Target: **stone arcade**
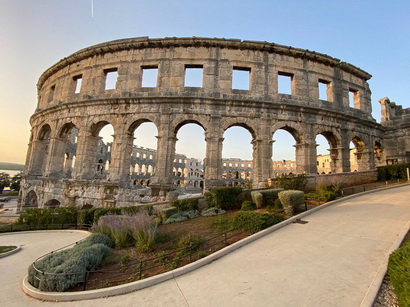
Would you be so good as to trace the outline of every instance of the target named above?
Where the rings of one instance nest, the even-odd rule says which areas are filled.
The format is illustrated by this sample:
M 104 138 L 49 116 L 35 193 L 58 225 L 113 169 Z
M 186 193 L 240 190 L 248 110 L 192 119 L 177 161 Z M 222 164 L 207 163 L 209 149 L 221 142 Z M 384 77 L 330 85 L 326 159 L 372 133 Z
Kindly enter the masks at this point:
M 155 168 L 150 178 L 151 200 L 162 200 L 174 186 L 174 164 L 177 131 L 186 124 L 195 123 L 202 127 L 205 133 L 206 153 L 204 164 L 204 189 L 224 185 L 222 156 L 223 134 L 231 126 L 240 126 L 251 132 L 253 145 L 252 179 L 253 187 L 264 187 L 273 175 L 272 162 L 272 137 L 277 130 L 284 129 L 292 135 L 296 144 L 296 171 L 300 173 L 317 174 L 316 135 L 323 135 L 329 144 L 331 174 L 350 172 L 350 141 L 355 144 L 358 172 L 373 170 L 379 165 L 408 161 L 410 149 L 410 110 L 405 110 L 386 99 L 382 99 L 382 123 L 377 123 L 371 116 L 371 93 L 367 82 L 372 75 L 352 65 L 326 55 L 301 49 L 264 42 L 244 41 L 234 39 L 180 38 L 153 39 L 142 37 L 107 42 L 83 49 L 63 59 L 42 74 L 38 82 L 38 106 L 30 120 L 32 127 L 20 197 L 20 206 L 126 206 L 141 200 L 141 191 L 132 186 L 132 167 L 133 133 L 142 123 L 149 122 L 154 123 L 158 130 Z M 102 175 L 98 157 L 99 132 L 106 124 L 112 124 L 114 131 L 108 171 Z M 236 89 L 232 87 L 232 76 L 237 72 L 245 72 L 249 79 L 249 89 Z M 194 87 L 186 84 L 186 74 L 193 69 L 202 72 L 202 84 Z M 278 86 L 279 79 L 288 82 L 290 91 L 284 94 Z M 150 85 L 144 84 L 144 76 L 154 73 L 156 82 Z M 325 87 L 327 97 L 319 97 L 319 87 Z M 108 78 L 115 78 L 114 86 L 108 86 Z

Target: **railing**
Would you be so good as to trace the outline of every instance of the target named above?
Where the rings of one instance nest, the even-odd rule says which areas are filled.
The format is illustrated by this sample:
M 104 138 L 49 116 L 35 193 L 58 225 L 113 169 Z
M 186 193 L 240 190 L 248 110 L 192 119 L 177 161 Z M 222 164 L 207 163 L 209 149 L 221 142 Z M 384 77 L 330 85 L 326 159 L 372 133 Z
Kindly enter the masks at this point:
M 391 186 L 410 182 L 405 179 L 398 179 L 394 181 L 377 182 L 368 184 L 367 184 L 356 186 L 345 188 L 344 187 L 341 191 L 342 197 L 352 195 L 358 193 L 372 190 L 385 187 L 387 186 Z
M 78 284 L 71 290 L 79 291 L 83 291 L 92 289 L 108 287 L 133 281 L 139 280 L 159 274 L 188 264 L 206 256 L 236 241 L 234 238 L 239 236 L 249 234 L 244 230 L 235 229 L 221 234 L 200 242 L 192 244 L 187 247 L 162 254 L 157 257 L 134 261 L 125 262 L 117 264 L 109 269 L 87 271 L 78 280 Z M 36 262 L 56 252 L 78 244 L 80 242 L 76 242 L 47 254 L 40 257 L 33 262 L 33 267 L 37 273 L 35 278 L 40 281 L 48 276 L 53 276 L 57 275 L 68 276 L 78 275 L 78 273 L 72 273 L 60 274 L 43 272 L 36 267 Z

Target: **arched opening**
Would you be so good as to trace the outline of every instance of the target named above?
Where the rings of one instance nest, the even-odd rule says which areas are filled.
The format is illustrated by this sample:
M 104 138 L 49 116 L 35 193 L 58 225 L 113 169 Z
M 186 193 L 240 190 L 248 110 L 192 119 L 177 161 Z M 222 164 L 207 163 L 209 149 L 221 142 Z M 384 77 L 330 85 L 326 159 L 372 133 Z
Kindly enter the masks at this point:
M 62 169 L 64 173 L 64 177 L 71 178 L 72 172 L 74 171 L 75 163 L 77 148 L 77 142 L 79 130 L 73 123 L 69 123 L 64 125 L 60 133 L 60 142 L 62 142 L 61 146 L 55 146 L 57 152 L 54 153 L 54 155 L 59 157 L 64 156 L 64 159 Z M 65 150 L 62 153 L 61 150 Z
M 374 154 L 376 167 L 381 166 L 383 166 L 385 162 L 384 153 L 384 149 L 381 144 L 380 142 L 376 141 L 374 147 Z
M 349 148 L 350 156 L 350 171 L 352 172 L 366 169 L 366 158 L 364 155 L 365 147 L 365 143 L 358 137 L 356 136 L 351 140 Z
M 276 177 L 289 174 L 294 174 L 298 172 L 297 168 L 298 162 L 297 164 L 296 152 L 297 148 L 296 144 L 301 142 L 299 140 L 299 135 L 295 129 L 286 126 L 277 130 L 273 135 L 272 149 L 273 171 L 273 175 Z
M 239 179 L 239 171 L 243 168 L 242 165 L 253 165 L 254 146 L 253 141 L 255 139 L 255 135 L 252 129 L 245 125 L 241 124 L 237 124 L 232 126 L 225 130 L 223 137 L 224 139 L 222 153 L 222 177 L 226 182 L 225 186 L 233 186 L 232 180 Z M 253 182 L 251 176 L 243 181 Z M 253 172 L 252 168 L 249 168 L 249 173 Z
M 317 157 L 317 174 L 324 174 L 337 173 L 340 166 L 340 156 L 338 147 L 338 143 L 337 139 L 333 133 L 329 131 L 326 131 L 316 135 Z
M 100 122 L 93 125 L 92 128 L 92 133 L 96 138 L 96 145 L 95 143 L 96 151 L 96 157 L 94 161 L 95 165 L 95 174 L 97 178 L 106 178 L 109 173 L 110 166 L 111 162 L 111 152 L 112 146 L 114 139 L 114 130 L 112 125 L 107 122 Z
M 201 193 L 199 185 L 197 186 L 189 185 L 190 180 L 192 182 L 198 179 L 199 174 L 193 171 L 193 169 L 197 168 L 203 172 L 203 163 L 206 153 L 205 130 L 199 122 L 193 121 L 185 121 L 176 126 L 175 133 L 177 139 L 175 153 L 176 151 L 174 166 L 177 168 L 176 177 L 180 177 L 181 179 L 178 185 L 186 187 L 197 188 Z
M 60 207 L 60 203 L 59 201 L 55 199 L 52 199 L 48 201 L 44 204 L 44 207 L 49 208 L 56 208 Z
M 152 122 L 146 119 L 140 119 L 132 124 L 130 127 L 130 134 L 133 135 L 132 151 L 130 159 L 130 163 L 135 166 L 134 171 L 131 175 L 131 179 L 140 179 L 144 177 L 146 178 L 150 178 L 155 175 L 155 165 L 157 146 L 157 137 L 156 137 L 158 133 L 156 125 Z M 153 161 L 147 161 L 147 157 L 150 160 L 155 160 Z M 146 163 L 143 166 L 142 163 Z
M 26 208 L 37 208 L 38 206 L 38 202 L 37 195 L 33 190 L 29 192 L 25 198 L 24 205 L 23 207 Z

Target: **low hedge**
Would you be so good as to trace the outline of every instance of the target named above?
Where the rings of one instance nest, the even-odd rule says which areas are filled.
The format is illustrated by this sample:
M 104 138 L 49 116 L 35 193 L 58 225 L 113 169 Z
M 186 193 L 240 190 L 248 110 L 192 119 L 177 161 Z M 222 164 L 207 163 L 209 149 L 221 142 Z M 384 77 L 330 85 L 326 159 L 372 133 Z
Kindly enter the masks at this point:
M 274 225 L 284 220 L 284 216 L 267 213 L 254 212 L 244 211 L 240 211 L 235 214 L 232 223 L 233 228 L 240 228 L 250 232 L 255 233 L 262 230 Z
M 394 291 L 398 298 L 399 306 L 410 306 L 410 240 L 390 255 L 389 259 L 388 268 L 388 273 L 389 277 L 394 289 Z
M 401 163 L 399 164 L 389 165 L 385 166 L 377 167 L 378 175 L 378 180 L 381 181 L 386 181 L 396 179 L 407 179 L 407 168 L 410 168 L 410 163 Z
M 243 189 L 240 187 L 222 187 L 220 188 L 212 188 L 209 192 L 205 193 L 205 199 L 209 207 L 217 207 L 225 210 L 232 209 L 240 209 L 243 192 Z
M 134 214 L 143 209 L 147 210 L 151 215 L 153 211 L 153 206 L 129 206 L 127 207 L 103 208 L 80 209 L 79 211 L 76 207 L 43 208 L 30 208 L 22 211 L 17 222 L 18 225 L 38 226 L 45 225 L 59 225 L 63 224 L 84 225 L 91 225 L 94 223 L 98 223 L 99 218 L 110 213 L 115 215 L 128 214 Z
M 296 190 L 286 190 L 284 191 L 283 191 L 278 194 L 280 202 L 282 203 L 285 213 L 289 215 L 293 215 L 294 211 L 299 207 L 304 204 L 304 192 Z
M 194 210 L 198 210 L 199 206 L 199 199 L 197 198 L 188 198 L 184 199 L 177 199 L 171 200 L 170 205 L 177 208 L 178 212 L 181 212 Z
M 83 282 L 87 271 L 94 270 L 98 265 L 111 250 L 113 243 L 111 239 L 102 234 L 93 234 L 72 248 L 60 251 L 49 255 L 40 260 L 35 263 L 36 268 L 45 273 L 43 274 L 34 269 L 33 264 L 28 268 L 28 283 L 42 291 L 58 292 L 62 292 L 67 290 L 79 283 Z
M 30 208 L 22 211 L 17 222 L 18 225 L 22 225 L 37 226 L 42 225 L 65 224 L 77 224 L 77 211 L 76 207 L 61 207 L 59 208 Z

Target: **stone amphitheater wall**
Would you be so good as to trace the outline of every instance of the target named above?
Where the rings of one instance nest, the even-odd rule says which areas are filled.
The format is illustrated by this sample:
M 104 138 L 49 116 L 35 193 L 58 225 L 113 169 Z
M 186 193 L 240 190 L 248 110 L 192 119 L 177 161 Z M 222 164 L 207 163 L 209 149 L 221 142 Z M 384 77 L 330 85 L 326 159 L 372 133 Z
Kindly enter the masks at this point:
M 100 199 L 107 199 L 110 204 L 119 206 L 133 202 L 139 192 L 134 192 L 129 183 L 133 133 L 142 123 L 152 122 L 158 130 L 155 174 L 151 179 L 152 196 L 162 200 L 173 187 L 173 164 L 178 131 L 184 124 L 195 123 L 204 129 L 206 143 L 205 174 L 205 189 L 223 185 L 222 147 L 224 131 L 234 125 L 248 129 L 252 137 L 253 155 L 253 187 L 264 187 L 273 174 L 271 165 L 273 134 L 280 129 L 288 131 L 295 140 L 297 173 L 316 174 L 316 135 L 322 135 L 329 141 L 332 173 L 350 173 L 349 143 L 353 140 L 360 155 L 359 171 L 373 170 L 376 165 L 374 150 L 375 144 L 383 144 L 384 128 L 371 117 L 371 93 L 367 82 L 371 75 L 357 67 L 326 55 L 306 50 L 264 42 L 244 41 L 231 39 L 181 38 L 152 39 L 143 37 L 108 42 L 83 49 L 61 60 L 43 73 L 38 80 L 38 105 L 30 120 L 32 131 L 27 157 L 21 198 L 23 204 L 31 190 L 50 199 L 58 199 L 61 204 L 79 205 Z M 114 131 L 114 140 L 112 145 L 110 170 L 103 178 L 96 173 L 96 153 L 100 130 L 107 124 L 112 124 Z M 69 174 L 65 171 L 66 159 L 71 158 L 66 154 L 67 141 L 73 128 L 77 131 L 75 161 Z M 202 70 L 202 84 L 198 86 L 186 86 L 186 73 L 191 69 Z M 247 73 L 249 86 L 245 89 L 233 88 L 233 77 L 237 71 Z M 153 85 L 144 87 L 144 73 L 158 71 Z M 282 93 L 278 83 L 281 78 L 288 80 L 290 92 Z M 326 97 L 319 97 L 319 86 L 326 86 Z M 115 86 L 108 84 L 108 76 L 116 77 Z M 41 206 L 49 200 L 42 196 Z M 47 188 L 39 182 L 47 182 Z M 71 188 L 80 185 L 87 188 Z M 383 146 L 379 152 L 383 156 Z M 66 189 L 75 189 L 76 193 Z

